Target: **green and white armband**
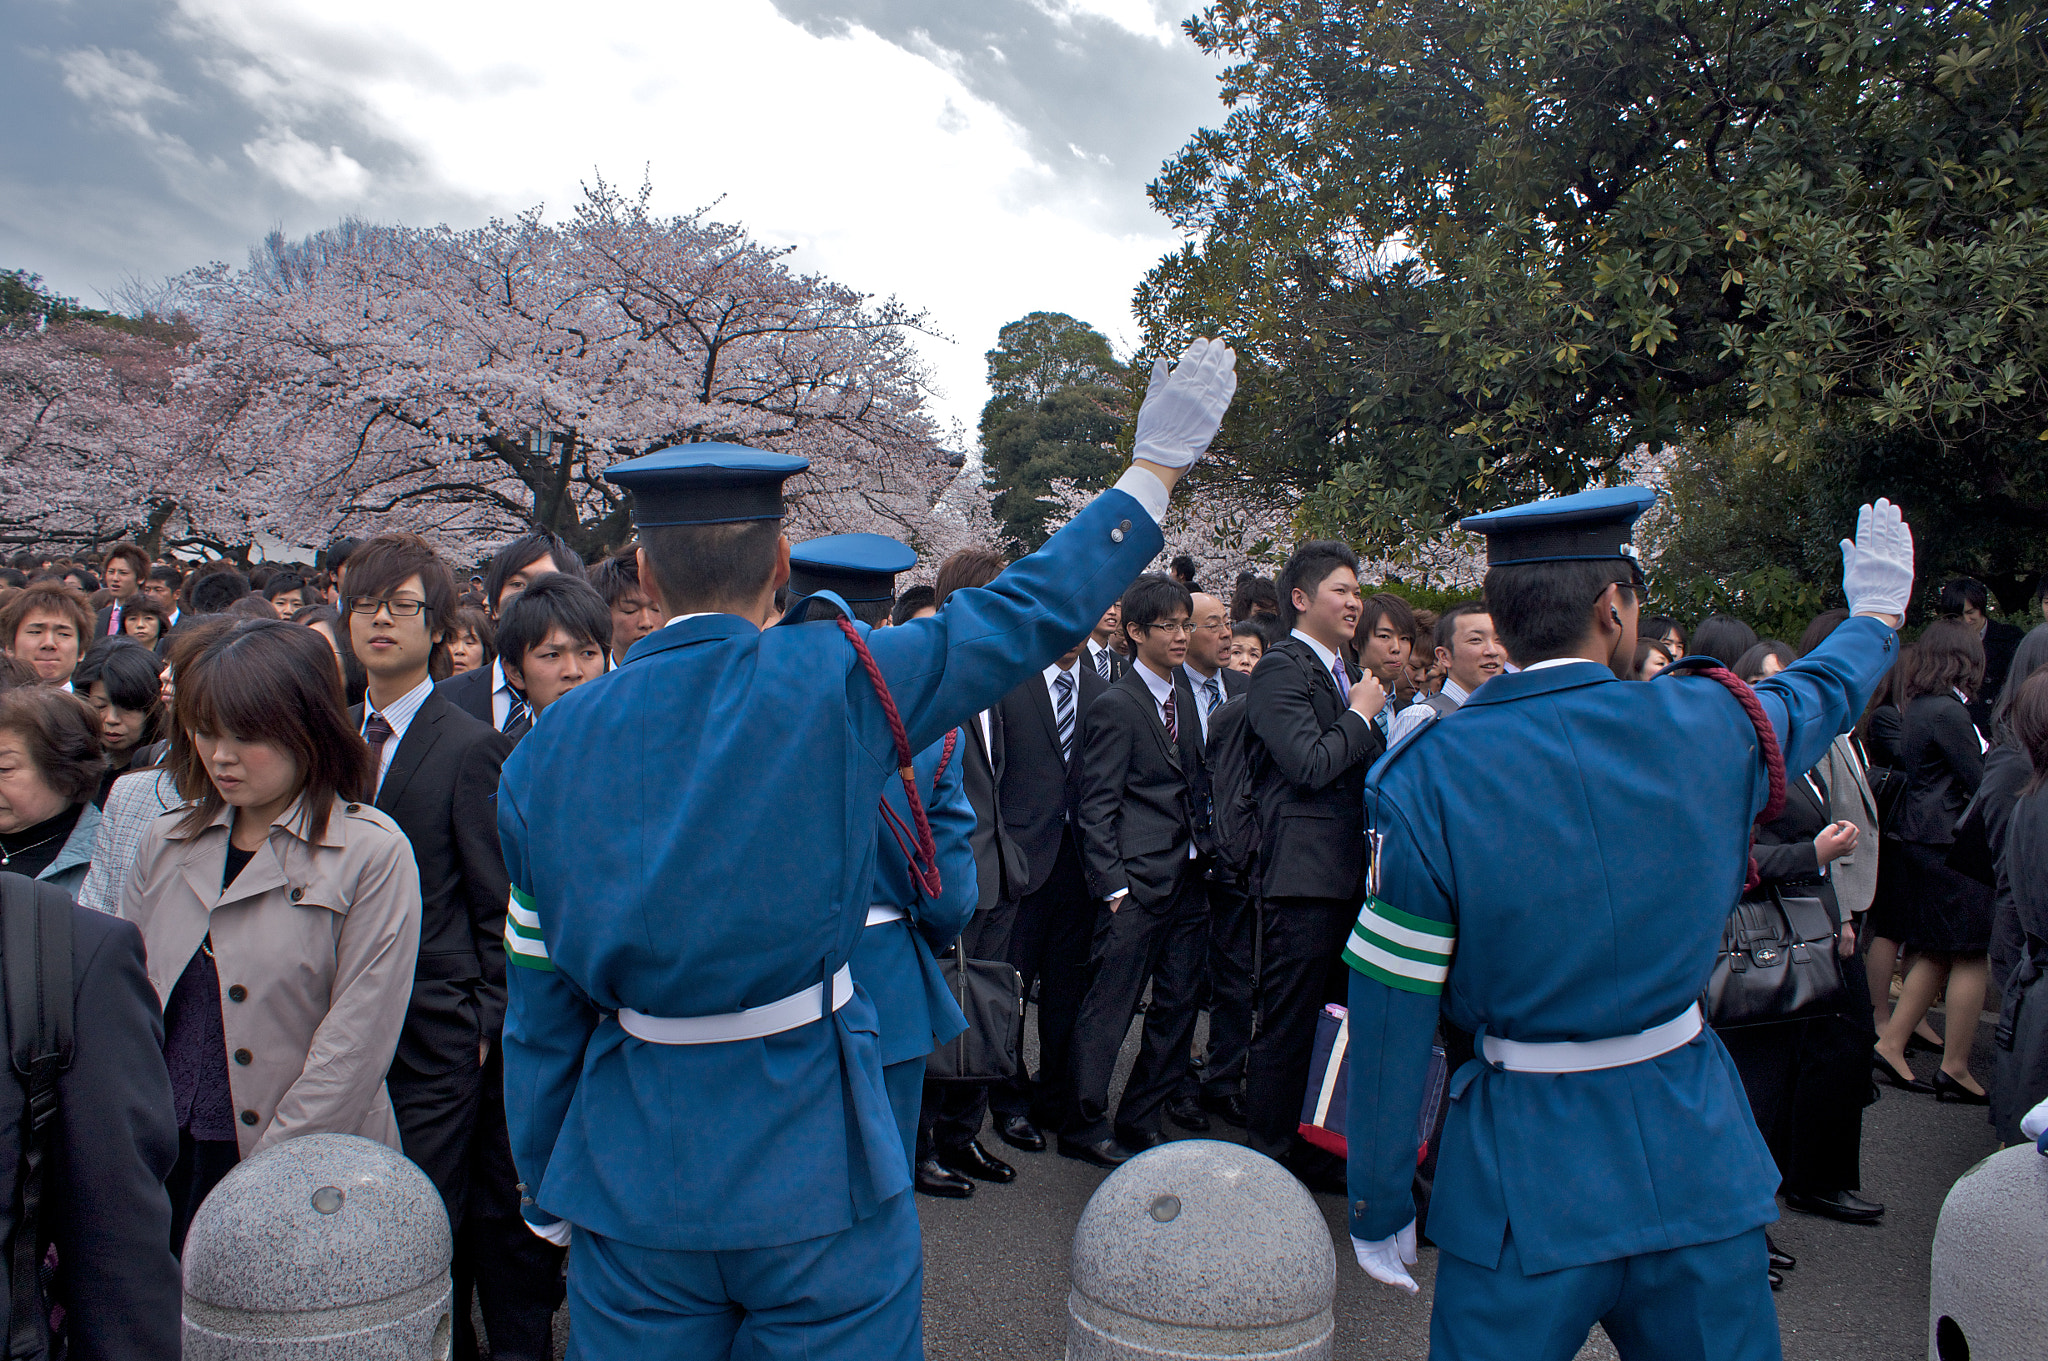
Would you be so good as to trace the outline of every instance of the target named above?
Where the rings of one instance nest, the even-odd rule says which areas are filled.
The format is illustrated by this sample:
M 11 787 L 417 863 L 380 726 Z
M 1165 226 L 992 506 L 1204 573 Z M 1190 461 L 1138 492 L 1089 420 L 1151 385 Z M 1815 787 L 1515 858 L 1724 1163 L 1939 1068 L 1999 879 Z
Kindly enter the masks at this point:
M 1366 899 L 1343 952 L 1344 963 L 1358 972 L 1394 988 L 1427 995 L 1441 995 L 1447 979 L 1455 947 L 1456 925 L 1406 913 L 1373 896 Z

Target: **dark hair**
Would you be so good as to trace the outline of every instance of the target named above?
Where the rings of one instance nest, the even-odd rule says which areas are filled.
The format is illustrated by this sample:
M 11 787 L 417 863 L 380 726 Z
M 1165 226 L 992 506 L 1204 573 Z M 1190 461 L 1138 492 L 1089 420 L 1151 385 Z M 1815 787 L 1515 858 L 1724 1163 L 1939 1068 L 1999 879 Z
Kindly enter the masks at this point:
M 27 586 L 0 611 L 0 646 L 12 650 L 18 631 L 32 613 L 55 614 L 73 623 L 82 650 L 93 633 L 94 615 L 84 595 L 56 580 L 45 579 Z
M 20 735 L 28 756 L 47 785 L 70 803 L 77 804 L 94 795 L 109 766 L 99 736 L 98 714 L 80 697 L 51 687 L 30 685 L 0 691 L 0 729 Z
M 1839 607 L 1816 614 L 1802 634 L 1798 646 L 1799 655 L 1803 657 L 1811 652 L 1823 642 L 1845 621 L 1850 617 L 1850 611 L 1845 607 Z
M 1170 561 L 1170 575 L 1187 585 L 1191 592 L 1200 589 L 1198 581 L 1199 564 L 1193 556 L 1188 554 L 1177 554 Z
M 324 623 L 335 629 L 337 642 L 343 642 L 340 627 L 341 620 L 339 612 L 332 606 L 323 603 L 309 606 L 302 606 L 289 616 L 289 622 L 309 628 L 314 625 Z
M 1651 653 L 1655 652 L 1663 656 L 1667 666 L 1673 661 L 1668 644 L 1661 637 L 1639 637 L 1631 666 L 1631 678 L 1638 680 L 1646 679 L 1642 674 L 1645 665 Z
M 1644 617 L 1639 621 L 1638 630 L 1639 638 L 1658 640 L 1668 637 L 1672 633 L 1677 633 L 1681 644 L 1686 642 L 1687 635 L 1685 630 L 1673 616 L 1660 614 Z
M 250 583 L 252 594 L 267 596 L 267 587 L 272 580 L 282 574 L 268 565 L 257 565 L 246 574 Z
M 1941 619 L 1928 626 L 1915 641 L 1911 663 L 1905 677 L 1903 698 L 1909 701 L 1920 696 L 1960 690 L 1974 697 L 1982 682 L 1985 663 L 1982 645 L 1975 630 L 1955 619 Z
M 459 606 L 455 612 L 448 639 L 451 644 L 457 635 L 466 632 L 472 634 L 482 646 L 483 654 L 479 662 L 480 667 L 488 668 L 497 656 L 496 629 L 488 614 L 482 609 L 472 606 Z
M 940 566 L 934 584 L 936 606 L 943 608 L 951 594 L 958 590 L 985 586 L 999 575 L 1006 565 L 1002 555 L 989 548 L 976 546 L 959 550 L 948 556 Z
M 1470 615 L 1487 613 L 1484 601 L 1474 600 L 1461 602 L 1450 607 L 1436 620 L 1432 637 L 1432 647 L 1449 651 L 1454 650 L 1455 640 L 1458 629 L 1457 621 Z
M 2033 773 L 2024 791 L 2026 795 L 2037 794 L 2048 782 L 2048 670 L 2037 670 L 2016 687 L 2017 692 L 2010 710 L 2011 731 L 2018 746 L 2029 755 Z
M 1355 636 L 1360 647 L 1384 619 L 1390 620 L 1399 635 L 1406 638 L 1412 646 L 1417 636 L 1416 616 L 1408 602 L 1400 596 L 1381 591 L 1365 598 Z
M 552 561 L 557 572 L 582 574 L 584 562 L 559 536 L 544 530 L 536 530 L 511 541 L 494 554 L 486 570 L 485 595 L 487 607 L 495 612 L 502 612 L 501 597 L 508 581 L 523 569 L 545 558 Z
M 741 603 L 766 587 L 774 573 L 781 530 L 778 520 L 754 520 L 723 524 L 644 527 L 639 538 L 655 580 L 640 583 L 658 597 L 662 608 L 671 613 L 684 613 Z M 487 582 L 486 603 L 496 599 Z
M 70 577 L 78 577 L 80 584 L 79 589 L 87 595 L 102 589 L 100 578 L 90 569 L 81 565 L 74 565 L 52 574 L 59 580 Z
M 1763 678 L 1763 665 L 1766 658 L 1775 656 L 1782 667 L 1792 665 L 1799 657 L 1789 643 L 1774 639 L 1763 639 L 1747 650 L 1730 669 L 1739 679 L 1752 684 Z
M 590 566 L 587 572 L 588 581 L 610 608 L 630 594 L 642 593 L 636 558 L 637 544 L 633 544 Z
M 358 538 L 341 536 L 330 539 L 316 557 L 316 566 L 329 573 L 334 573 L 348 561 L 356 547 L 363 541 Z
M 28 576 L 19 570 L 12 568 L 0 569 L 0 586 L 23 588 L 30 584 Z
M 1231 636 L 1236 637 L 1250 637 L 1260 641 L 1262 651 L 1272 645 L 1266 625 L 1255 618 L 1236 621 L 1231 627 Z
M 306 584 L 304 578 L 298 575 L 289 573 L 282 573 L 270 578 L 262 587 L 262 594 L 266 600 L 273 601 L 280 595 L 288 593 L 300 593 Z
M 1938 600 L 1938 613 L 1945 618 L 1960 617 L 1967 606 L 1973 606 L 1981 613 L 1988 612 L 1989 599 L 1987 589 L 1982 583 L 1970 578 L 1959 578 L 1946 583 L 1941 589 Z
M 1725 614 L 1714 614 L 1703 620 L 1694 633 L 1688 648 L 1688 655 L 1709 657 L 1729 667 L 1756 645 L 1759 639 L 1754 629 L 1739 619 Z
M 900 625 L 907 622 L 920 611 L 928 608 L 937 609 L 936 589 L 928 585 L 912 585 L 899 592 L 890 613 L 891 625 Z
M 10 655 L 0 654 L 0 692 L 19 687 L 40 685 L 40 678 L 31 665 Z
M 1992 740 L 1998 744 L 2014 740 L 2010 725 L 2010 714 L 2015 702 L 2015 694 L 2022 682 L 2044 667 L 2048 667 L 2048 622 L 2031 629 L 2017 646 L 1998 700 L 1991 717 Z
M 1293 602 L 1293 592 L 1298 589 L 1313 598 L 1327 577 L 1340 567 L 1349 567 L 1355 575 L 1359 569 L 1359 559 L 1348 545 L 1336 540 L 1311 540 L 1297 546 L 1280 573 L 1275 592 L 1277 610 L 1283 625 L 1291 629 L 1297 622 L 1298 614 Z
M 516 668 L 522 666 L 529 651 L 543 644 L 551 631 L 558 627 L 577 641 L 610 649 L 613 624 L 609 606 L 581 575 L 557 572 L 538 576 L 506 606 L 496 625 L 496 643 L 501 658 Z
M 252 592 L 232 601 L 221 614 L 230 618 L 248 620 L 258 620 L 278 617 L 271 603 Z
M 241 741 L 268 743 L 291 755 L 302 779 L 297 794 L 306 800 L 308 836 L 316 839 L 324 835 L 334 801 L 363 799 L 373 783 L 374 761 L 350 720 L 330 649 L 308 629 L 272 619 L 239 623 L 213 638 L 175 677 L 175 715 L 169 765 L 181 794 L 193 807 L 179 827 L 190 834 L 209 824 L 225 805 L 193 741 L 196 733 L 226 733 Z
M 1626 600 L 1634 597 L 1633 583 L 1620 577 L 1618 562 L 1598 560 L 1519 563 L 1490 567 L 1484 579 L 1484 599 L 1498 635 L 1514 662 L 1522 667 L 1570 653 L 1584 637 L 1591 624 L 1593 604 L 1611 584 L 1621 586 Z
M 160 704 L 161 663 L 152 649 L 132 639 L 117 635 L 96 639 L 73 674 L 72 681 L 75 692 L 82 694 L 95 682 L 104 683 L 111 703 L 123 709 L 155 713 Z
M 415 574 L 420 577 L 427 632 L 433 642 L 430 654 L 430 673 L 443 680 L 452 668 L 446 656 L 446 639 L 457 609 L 454 576 L 443 558 L 424 538 L 414 533 L 394 532 L 377 536 L 357 545 L 351 554 L 346 586 L 350 598 L 386 599 Z M 343 638 L 344 649 L 352 652 L 352 641 Z
M 112 545 L 101 558 L 102 574 L 107 565 L 118 559 L 128 562 L 137 578 L 138 584 L 150 573 L 150 560 L 146 551 L 137 544 L 123 540 Z
M 169 564 L 157 564 L 150 567 L 147 573 L 147 580 L 167 582 L 175 591 L 181 584 L 185 575 L 176 567 Z
M 230 605 L 252 593 L 248 579 L 225 564 L 217 567 L 202 568 L 185 584 L 184 592 L 190 612 L 200 615 L 225 613 Z
M 1230 607 L 1230 613 L 1233 623 L 1245 621 L 1257 613 L 1279 613 L 1279 596 L 1274 581 L 1247 571 L 1239 574 L 1234 587 Z
M 1169 576 L 1160 574 L 1144 574 L 1127 588 L 1120 600 L 1120 628 L 1125 638 L 1130 640 L 1134 656 L 1136 642 L 1131 633 L 1133 628 L 1148 629 L 1178 609 L 1192 614 L 1191 592 L 1180 582 Z
M 887 600 L 846 601 L 855 620 L 876 628 L 889 624 L 891 619 L 891 602 Z M 794 622 L 800 623 L 841 618 L 840 612 L 828 602 L 806 598 L 805 607 Z
M 124 637 L 128 620 L 138 617 L 153 617 L 158 623 L 157 635 L 159 640 L 169 631 L 169 615 L 161 603 L 138 592 L 123 608 L 122 628 Z

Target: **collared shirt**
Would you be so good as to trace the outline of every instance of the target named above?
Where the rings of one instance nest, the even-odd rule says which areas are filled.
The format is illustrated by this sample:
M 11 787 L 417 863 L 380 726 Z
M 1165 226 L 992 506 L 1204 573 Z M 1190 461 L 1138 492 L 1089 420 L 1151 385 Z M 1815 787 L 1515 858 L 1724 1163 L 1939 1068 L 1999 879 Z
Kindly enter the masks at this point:
M 1297 628 L 1291 631 L 1291 635 L 1309 645 L 1322 662 L 1325 672 L 1330 674 L 1332 681 L 1336 681 L 1335 670 L 1338 660 L 1337 655 L 1314 638 Z M 1393 734 L 1393 721 L 1397 712 L 1395 696 L 1390 691 L 1382 708 L 1371 720 L 1379 729 L 1383 738 L 1391 745 Z M 1339 694 L 1346 702 L 1345 713 L 1358 713 L 1348 706 L 1348 690 Z M 1360 713 L 1361 720 L 1366 717 Z
M 1205 677 L 1191 664 L 1184 664 L 1189 682 L 1195 697 L 1202 738 L 1205 745 L 1208 739 L 1211 713 L 1228 697 L 1226 686 L 1221 679 L 1221 669 Z M 1213 683 L 1215 690 L 1215 700 L 1211 703 L 1207 687 Z
M 1461 707 L 1469 699 L 1471 692 L 1465 689 L 1453 679 L 1447 676 L 1442 683 L 1439 693 L 1446 695 Z
M 1162 724 L 1166 723 L 1166 702 L 1174 695 L 1175 685 L 1171 677 L 1161 678 L 1140 660 L 1133 664 L 1155 701 L 1155 708 Z M 1177 720 L 1183 716 L 1176 713 Z
M 1104 646 L 1096 643 L 1092 637 L 1086 643 L 1086 660 L 1088 665 L 1097 671 L 1099 675 L 1103 673 L 1099 658 L 1101 654 L 1112 651 Z M 1112 679 L 1115 668 L 1115 659 L 1113 658 L 1110 669 L 1111 675 L 1105 675 L 1104 679 Z
M 387 706 L 381 708 L 365 697 L 363 728 L 367 728 L 369 718 L 380 713 L 392 729 L 392 735 L 383 743 L 379 753 L 379 764 L 373 794 L 381 791 L 381 785 L 410 724 L 434 687 L 434 681 L 429 676 L 417 686 Z
M 511 709 L 513 693 L 505 677 L 500 659 L 494 659 L 492 666 L 492 720 L 494 728 L 503 733 Z

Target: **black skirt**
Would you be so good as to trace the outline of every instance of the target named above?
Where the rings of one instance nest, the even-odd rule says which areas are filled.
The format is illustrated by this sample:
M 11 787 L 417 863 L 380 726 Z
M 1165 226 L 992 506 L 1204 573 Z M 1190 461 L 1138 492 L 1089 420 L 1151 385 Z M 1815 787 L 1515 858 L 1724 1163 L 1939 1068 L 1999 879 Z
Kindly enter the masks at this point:
M 1965 954 L 1986 952 L 1990 941 L 1993 901 L 1993 888 L 1948 866 L 1949 846 L 1898 841 L 1887 843 L 1886 848 L 1903 850 L 1904 888 L 1907 896 L 1903 942 L 1911 948 L 1932 952 Z
M 1903 942 L 1911 932 L 1911 894 L 1907 864 L 1907 843 L 1888 835 L 1880 840 L 1878 877 L 1874 897 L 1865 919 L 1864 934 L 1869 937 L 1881 938 L 1895 942 Z

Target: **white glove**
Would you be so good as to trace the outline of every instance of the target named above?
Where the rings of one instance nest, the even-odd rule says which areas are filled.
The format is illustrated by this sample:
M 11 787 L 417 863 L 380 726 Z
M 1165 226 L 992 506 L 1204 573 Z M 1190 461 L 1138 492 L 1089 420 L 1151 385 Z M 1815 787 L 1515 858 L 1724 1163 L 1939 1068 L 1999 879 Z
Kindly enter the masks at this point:
M 1170 370 L 1164 356 L 1156 360 L 1137 422 L 1135 457 L 1169 468 L 1186 469 L 1204 453 L 1216 433 L 1236 388 L 1235 354 L 1224 342 L 1198 339 L 1189 344 L 1178 365 Z
M 1376 1242 L 1368 1242 L 1352 1237 L 1351 1242 L 1360 1266 L 1376 1281 L 1399 1287 L 1412 1294 L 1418 1293 L 1419 1287 L 1405 1267 L 1418 1261 L 1416 1221 L 1411 1219 L 1409 1224 L 1390 1237 Z
M 1840 541 L 1844 564 L 1843 588 L 1852 613 L 1905 615 L 1913 580 L 1913 545 L 1911 532 L 1898 509 L 1882 497 L 1874 505 L 1864 504 L 1859 513 L 1856 539 Z
M 555 1246 L 566 1248 L 571 1243 L 572 1224 L 566 1220 L 558 1220 L 546 1226 L 537 1225 L 529 1220 L 523 1220 L 529 1230 L 537 1236 Z
M 2044 1101 L 2030 1110 L 2021 1120 L 2020 1129 L 2027 1138 L 2038 1140 L 2048 1128 L 2048 1101 Z

